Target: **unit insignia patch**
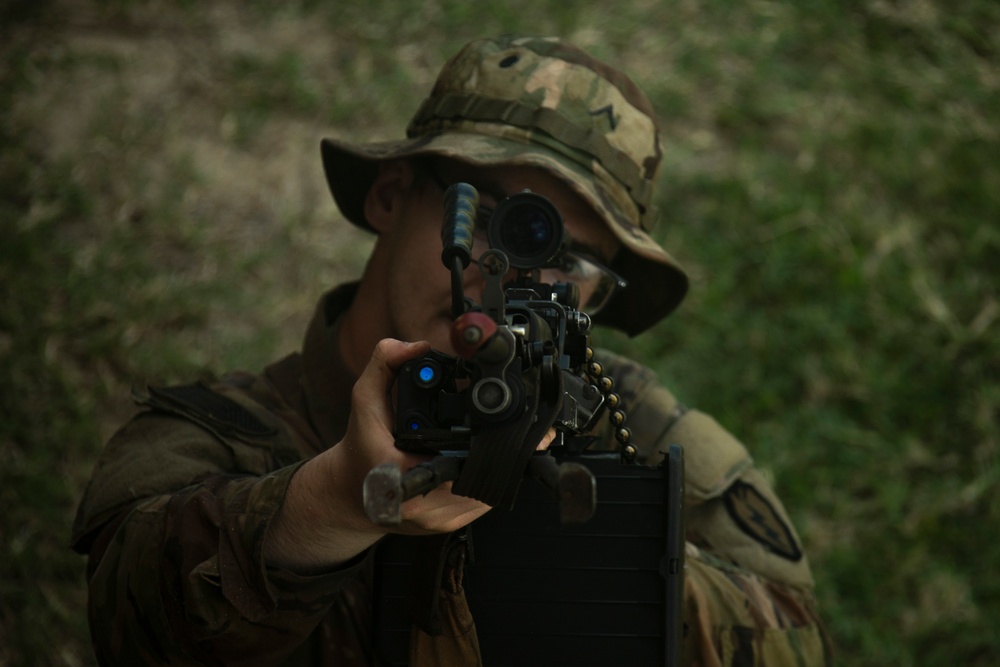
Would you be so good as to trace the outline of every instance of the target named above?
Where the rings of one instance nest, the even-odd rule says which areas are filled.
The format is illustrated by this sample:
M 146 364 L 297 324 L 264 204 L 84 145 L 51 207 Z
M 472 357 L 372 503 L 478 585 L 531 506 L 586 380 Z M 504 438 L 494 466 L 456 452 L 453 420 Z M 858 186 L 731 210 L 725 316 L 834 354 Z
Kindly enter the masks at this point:
M 742 531 L 760 543 L 772 553 L 792 561 L 799 561 L 802 557 L 802 552 L 790 528 L 768 500 L 751 485 L 738 481 L 733 484 L 724 497 L 726 509 Z

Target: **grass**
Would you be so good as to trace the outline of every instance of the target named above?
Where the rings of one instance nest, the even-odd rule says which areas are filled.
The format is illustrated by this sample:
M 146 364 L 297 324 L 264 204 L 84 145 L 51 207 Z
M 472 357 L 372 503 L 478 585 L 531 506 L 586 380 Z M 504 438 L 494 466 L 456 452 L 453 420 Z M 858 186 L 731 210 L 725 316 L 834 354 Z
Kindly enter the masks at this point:
M 1000 518 L 1000 342 L 997 267 L 1000 263 L 1000 83 L 997 64 L 1000 9 L 984 0 L 950 8 L 930 2 L 703 3 L 632 0 L 609 8 L 591 3 L 508 2 L 489 7 L 457 2 L 281 3 L 69 2 L 9 2 L 0 12 L 0 317 L 0 510 L 0 665 L 90 665 L 81 559 L 66 549 L 73 512 L 102 442 L 129 411 L 128 390 L 134 380 L 180 381 L 237 367 L 254 369 L 296 346 L 318 293 L 359 271 L 371 241 L 342 222 L 326 193 L 316 148 L 321 136 L 397 137 L 445 58 L 472 36 L 518 29 L 562 34 L 628 70 L 650 93 L 664 123 L 665 168 L 658 235 L 691 272 L 694 289 L 678 314 L 635 341 L 602 331 L 599 342 L 643 357 L 687 403 L 709 411 L 747 443 L 794 515 L 812 560 L 824 613 L 844 665 L 992 665 L 1000 661 L 1000 576 L 993 572 L 1000 548 L 990 532 Z

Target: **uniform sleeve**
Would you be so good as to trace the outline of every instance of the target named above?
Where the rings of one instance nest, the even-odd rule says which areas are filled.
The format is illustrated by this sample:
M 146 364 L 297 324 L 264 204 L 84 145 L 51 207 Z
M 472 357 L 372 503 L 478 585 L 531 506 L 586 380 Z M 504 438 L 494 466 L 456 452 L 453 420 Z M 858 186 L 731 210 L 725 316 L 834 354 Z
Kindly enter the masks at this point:
M 147 413 L 130 423 L 109 442 L 95 471 L 74 527 L 73 548 L 88 555 L 89 613 L 92 636 L 99 661 L 106 665 L 275 665 L 301 644 L 328 612 L 344 588 L 357 579 L 360 561 L 322 575 L 306 577 L 266 566 L 262 558 L 269 524 L 281 509 L 288 483 L 300 465 L 294 464 L 271 470 L 274 452 L 264 443 L 247 444 L 217 437 L 198 426 L 173 417 Z
M 768 665 L 825 665 L 830 663 L 830 644 L 819 616 L 808 559 L 785 508 L 762 473 L 756 468 L 746 447 L 708 415 L 680 404 L 670 392 L 659 384 L 652 371 L 621 357 L 603 352 L 603 363 L 613 377 L 636 445 L 644 463 L 658 463 L 670 444 L 680 444 L 685 450 L 685 534 L 687 539 L 685 574 L 685 665 L 709 667 Z

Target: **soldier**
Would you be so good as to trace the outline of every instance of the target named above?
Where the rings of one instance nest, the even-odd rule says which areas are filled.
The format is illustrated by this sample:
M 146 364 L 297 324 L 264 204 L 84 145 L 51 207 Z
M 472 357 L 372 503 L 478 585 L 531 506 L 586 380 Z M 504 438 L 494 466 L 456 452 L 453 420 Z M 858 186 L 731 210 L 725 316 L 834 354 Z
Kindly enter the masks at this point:
M 402 363 L 433 348 L 449 352 L 450 282 L 439 260 L 442 187 L 461 179 L 478 187 L 486 208 L 525 188 L 548 197 L 562 213 L 576 252 L 559 276 L 579 284 L 585 309 L 599 322 L 637 335 L 672 311 L 686 294 L 687 278 L 676 262 L 648 236 L 655 216 L 654 186 L 661 157 L 657 125 L 647 97 L 625 75 L 558 38 L 506 36 L 472 42 L 444 66 L 433 89 L 410 123 L 407 140 L 369 144 L 324 139 L 321 154 L 331 191 L 345 218 L 379 235 L 361 280 L 323 295 L 300 350 L 257 374 L 231 373 L 215 384 L 146 389 L 135 396 L 143 409 L 110 440 L 94 471 L 74 528 L 73 548 L 88 555 L 89 615 L 96 654 L 104 665 L 204 664 L 303 665 L 373 664 L 371 596 L 372 548 L 390 529 L 371 523 L 362 511 L 361 484 L 370 468 L 389 461 L 408 469 L 422 459 L 394 448 L 387 394 Z M 685 663 L 695 665 L 824 664 L 829 649 L 816 614 L 809 565 L 784 509 L 740 442 L 704 413 L 682 406 L 649 371 L 632 360 L 603 355 L 629 410 L 630 425 L 648 463 L 671 441 L 684 445 L 687 462 L 687 535 Z M 478 664 L 479 650 L 462 593 L 460 567 L 447 572 L 439 593 L 446 618 L 444 632 L 434 637 L 414 628 L 410 664 Z M 490 509 L 476 500 L 451 494 L 447 486 L 404 503 L 403 523 L 391 531 L 415 535 L 455 532 Z M 474 267 L 466 271 L 467 294 L 479 302 L 482 285 Z

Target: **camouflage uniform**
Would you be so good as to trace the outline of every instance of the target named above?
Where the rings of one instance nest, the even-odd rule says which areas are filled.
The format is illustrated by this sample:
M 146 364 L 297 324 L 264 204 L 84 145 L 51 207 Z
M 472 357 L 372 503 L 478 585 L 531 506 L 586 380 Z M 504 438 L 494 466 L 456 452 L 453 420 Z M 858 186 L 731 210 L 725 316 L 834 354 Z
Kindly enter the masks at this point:
M 302 460 L 339 441 L 345 432 L 353 379 L 335 353 L 336 317 L 354 293 L 347 287 L 328 294 L 310 326 L 302 351 L 269 366 L 261 376 L 231 373 L 211 388 L 236 405 L 217 399 L 206 389 L 181 393 L 152 389 L 136 393 L 138 402 L 147 407 L 111 439 L 95 470 L 74 529 L 73 548 L 89 554 L 90 620 L 96 650 L 102 664 L 313 665 L 370 664 L 370 591 L 365 557 L 332 572 L 305 576 L 265 566 L 262 555 L 267 526 L 280 509 L 287 484 Z M 684 445 L 687 462 L 688 551 L 686 596 L 690 665 L 823 664 L 823 646 L 806 558 L 779 502 L 751 461 L 746 449 L 707 415 L 680 406 L 646 368 L 606 353 L 599 353 L 628 407 L 635 440 L 654 453 L 673 441 Z M 741 519 L 757 509 L 767 530 L 743 526 Z
M 355 294 L 349 285 L 325 296 L 307 332 L 302 351 L 267 367 L 260 376 L 236 373 L 214 384 L 138 391 L 135 398 L 145 408 L 110 440 L 97 465 L 74 526 L 73 547 L 89 555 L 90 619 L 95 649 L 102 664 L 305 665 L 372 665 L 370 553 L 329 572 L 302 574 L 266 566 L 263 556 L 268 527 L 281 510 L 288 483 L 302 462 L 343 439 L 354 381 L 336 350 L 337 322 Z M 381 159 L 436 155 L 476 165 L 507 164 L 541 167 L 558 176 L 601 215 L 623 246 L 614 266 L 630 284 L 597 319 L 635 335 L 663 317 L 682 300 L 688 281 L 679 266 L 648 234 L 654 217 L 652 186 L 660 160 L 658 137 L 648 101 L 625 76 L 559 40 L 507 37 L 473 43 L 446 65 L 431 95 L 411 124 L 407 141 L 359 146 L 329 139 L 323 142 L 324 166 L 336 201 L 349 220 L 364 226 L 361 203 Z M 679 404 L 648 370 L 631 361 L 605 354 L 602 359 L 628 409 L 634 438 L 650 461 L 671 442 L 684 445 L 687 467 L 686 665 L 824 664 L 828 651 L 815 610 L 809 566 L 786 513 L 743 446 L 707 415 Z M 414 631 L 414 658 L 428 664 L 476 664 L 475 641 L 426 638 Z M 452 634 L 465 633 L 461 589 L 453 572 L 441 593 L 454 607 Z

